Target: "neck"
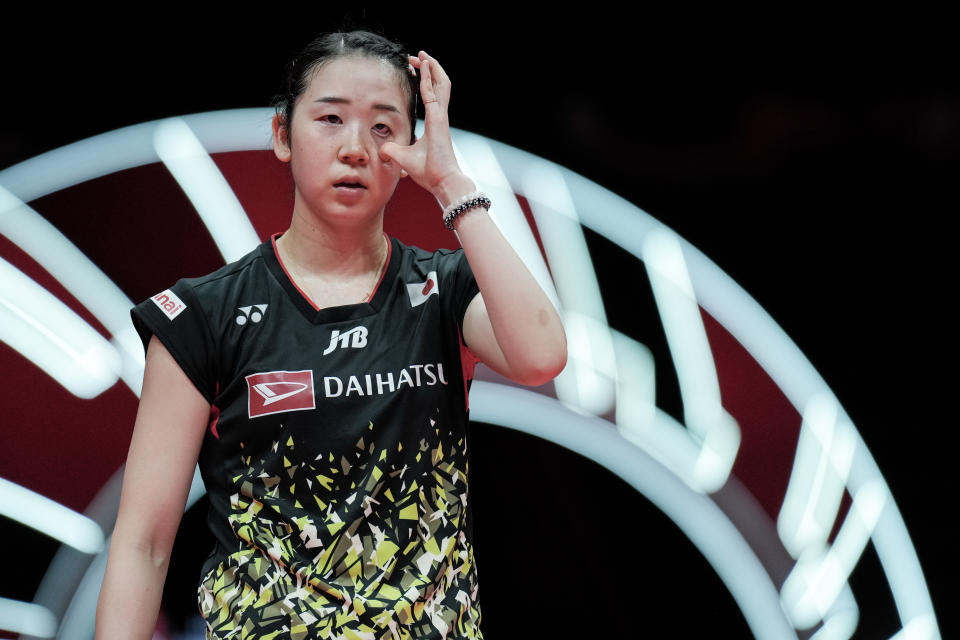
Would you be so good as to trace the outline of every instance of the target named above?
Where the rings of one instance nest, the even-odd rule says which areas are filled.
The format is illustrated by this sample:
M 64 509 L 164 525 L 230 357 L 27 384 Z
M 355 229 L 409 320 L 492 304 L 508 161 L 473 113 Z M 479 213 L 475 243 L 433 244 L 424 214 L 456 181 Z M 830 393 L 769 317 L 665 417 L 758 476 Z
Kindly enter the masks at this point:
M 378 269 L 382 262 L 385 245 L 381 213 L 368 225 L 332 225 L 316 218 L 299 215 L 295 209 L 290 228 L 276 241 L 285 261 L 293 261 L 297 269 L 305 274 L 316 275 L 347 276 L 358 275 Z

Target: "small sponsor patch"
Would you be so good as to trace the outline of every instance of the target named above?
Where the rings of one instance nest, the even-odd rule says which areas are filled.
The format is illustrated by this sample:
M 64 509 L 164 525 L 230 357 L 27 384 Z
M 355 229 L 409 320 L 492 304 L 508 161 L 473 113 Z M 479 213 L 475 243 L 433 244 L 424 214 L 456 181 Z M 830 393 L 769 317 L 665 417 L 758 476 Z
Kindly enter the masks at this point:
M 425 282 L 405 284 L 412 308 L 423 304 L 432 295 L 439 295 L 438 277 L 435 271 L 430 271 Z
M 171 320 L 175 319 L 179 314 L 187 308 L 187 305 L 175 294 L 169 289 L 155 295 L 151 299 L 164 314 Z
M 357 326 L 342 334 L 336 328 L 332 333 L 330 343 L 322 355 L 327 355 L 339 347 L 342 349 L 349 347 L 360 349 L 364 348 L 367 344 L 368 331 L 366 327 L 362 326 Z
M 280 371 L 252 374 L 245 377 L 248 387 L 248 414 L 250 418 L 284 412 L 314 409 L 315 403 L 312 369 L 302 371 Z

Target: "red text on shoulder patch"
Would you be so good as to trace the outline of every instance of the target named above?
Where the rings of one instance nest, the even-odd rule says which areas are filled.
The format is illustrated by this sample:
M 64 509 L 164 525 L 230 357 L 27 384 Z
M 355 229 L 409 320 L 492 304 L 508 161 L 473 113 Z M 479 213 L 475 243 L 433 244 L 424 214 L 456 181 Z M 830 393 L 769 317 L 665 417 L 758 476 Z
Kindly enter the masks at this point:
M 177 316 L 188 307 L 175 293 L 168 289 L 155 295 L 151 299 L 164 314 L 172 321 Z

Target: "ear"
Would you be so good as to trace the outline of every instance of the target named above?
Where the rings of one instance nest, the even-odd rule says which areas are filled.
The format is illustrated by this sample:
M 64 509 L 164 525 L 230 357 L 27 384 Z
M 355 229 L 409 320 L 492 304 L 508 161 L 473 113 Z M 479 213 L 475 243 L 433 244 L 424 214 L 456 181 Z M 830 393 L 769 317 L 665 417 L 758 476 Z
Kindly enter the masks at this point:
M 273 139 L 273 146 L 276 157 L 283 162 L 289 162 L 291 157 L 291 152 L 289 144 L 289 128 L 279 114 L 275 114 L 272 121 Z

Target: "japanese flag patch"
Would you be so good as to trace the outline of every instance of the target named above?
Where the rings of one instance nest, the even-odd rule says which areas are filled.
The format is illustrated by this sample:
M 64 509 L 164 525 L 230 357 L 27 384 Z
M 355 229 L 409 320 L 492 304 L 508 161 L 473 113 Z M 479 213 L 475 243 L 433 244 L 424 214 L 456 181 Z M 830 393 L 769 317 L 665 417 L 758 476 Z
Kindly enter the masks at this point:
M 428 274 L 425 282 L 418 283 L 406 284 L 407 292 L 410 298 L 411 306 L 416 307 L 424 303 L 432 295 L 439 295 L 439 287 L 437 273 L 431 270 Z

